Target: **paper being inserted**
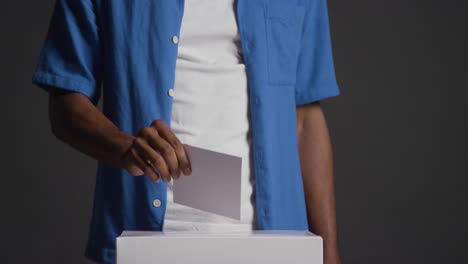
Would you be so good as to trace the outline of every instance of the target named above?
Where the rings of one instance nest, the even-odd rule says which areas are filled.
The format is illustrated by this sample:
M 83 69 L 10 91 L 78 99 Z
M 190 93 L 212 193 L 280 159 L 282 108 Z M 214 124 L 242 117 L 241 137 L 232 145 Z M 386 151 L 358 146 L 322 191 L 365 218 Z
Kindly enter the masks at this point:
M 188 176 L 181 174 L 180 178 L 173 181 L 173 190 L 174 202 L 183 205 L 232 218 L 239 220 L 241 219 L 241 186 L 242 158 L 240 157 L 184 144 L 192 166 L 192 173 Z

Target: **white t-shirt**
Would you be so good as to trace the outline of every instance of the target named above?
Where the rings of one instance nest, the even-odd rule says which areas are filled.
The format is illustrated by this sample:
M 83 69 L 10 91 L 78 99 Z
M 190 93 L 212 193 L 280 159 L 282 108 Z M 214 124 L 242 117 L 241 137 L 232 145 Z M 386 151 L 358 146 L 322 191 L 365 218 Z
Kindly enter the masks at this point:
M 234 0 L 185 0 L 184 13 L 178 45 L 173 102 L 171 117 L 171 127 L 176 136 L 184 143 L 228 154 L 242 157 L 241 214 L 241 221 L 173 203 L 173 192 L 169 184 L 165 218 L 164 231 L 243 231 L 256 229 L 255 199 L 253 167 L 251 156 L 251 142 L 250 119 L 248 109 L 248 96 L 247 77 L 240 47 L 240 38 L 236 21 Z

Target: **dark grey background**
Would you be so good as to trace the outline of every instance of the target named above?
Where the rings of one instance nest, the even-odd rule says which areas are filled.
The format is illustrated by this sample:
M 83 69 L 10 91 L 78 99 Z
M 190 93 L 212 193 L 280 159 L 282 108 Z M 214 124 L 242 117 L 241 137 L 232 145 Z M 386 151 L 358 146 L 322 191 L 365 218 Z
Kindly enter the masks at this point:
M 324 103 L 334 145 L 336 173 L 337 209 L 342 263 L 468 263 L 468 256 L 462 251 L 468 249 L 468 217 L 466 189 L 468 172 L 467 83 L 467 2 L 460 0 L 392 0 L 330 0 L 329 5 L 337 74 L 342 92 L 341 96 Z M 50 132 L 47 115 L 47 94 L 31 85 L 31 75 L 46 32 L 53 1 L 31 1 L 3 1 L 1 12 L 1 35 L 2 123 L 2 214 L 1 221 L 2 259 L 9 263 L 87 263 L 82 256 L 86 239 L 90 217 L 94 184 L 95 162 L 55 139 Z

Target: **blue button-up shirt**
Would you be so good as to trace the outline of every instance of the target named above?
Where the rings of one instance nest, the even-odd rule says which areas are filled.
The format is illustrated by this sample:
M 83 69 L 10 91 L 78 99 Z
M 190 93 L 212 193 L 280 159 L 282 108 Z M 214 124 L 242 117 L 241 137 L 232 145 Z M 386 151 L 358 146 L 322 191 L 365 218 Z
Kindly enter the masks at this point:
M 296 107 L 339 94 L 333 65 L 326 0 L 237 0 L 237 17 L 249 88 L 254 167 L 256 177 L 256 209 L 259 230 L 308 230 L 307 215 L 298 149 L 296 123 Z M 175 68 L 178 46 L 173 37 L 179 35 L 185 0 L 56 0 L 49 27 L 32 81 L 40 87 L 56 87 L 85 94 L 95 105 L 102 96 L 104 114 L 122 130 L 135 135 L 155 119 L 163 119 L 169 126 L 173 98 L 167 92 L 174 87 Z M 133 177 L 125 169 L 113 168 L 99 160 L 98 164 L 93 211 L 86 253 L 86 257 L 105 263 L 115 263 L 115 238 L 124 230 L 163 230 L 166 205 L 166 191 L 167 185 L 164 181 L 154 182 L 147 177 Z M 152 205 L 156 198 L 162 202 L 159 207 Z

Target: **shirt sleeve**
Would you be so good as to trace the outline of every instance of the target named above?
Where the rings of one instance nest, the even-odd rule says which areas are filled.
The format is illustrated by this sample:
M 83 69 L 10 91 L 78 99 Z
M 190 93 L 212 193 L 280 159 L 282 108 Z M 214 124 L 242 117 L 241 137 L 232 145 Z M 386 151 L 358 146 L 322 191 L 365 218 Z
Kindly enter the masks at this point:
M 38 60 L 32 79 L 32 83 L 47 91 L 58 88 L 81 93 L 88 97 L 93 103 L 97 104 L 100 96 L 101 72 L 101 58 L 99 36 L 96 16 L 94 6 L 92 0 L 56 0 L 54 6 L 47 33 Z
M 303 31 L 299 56 L 296 81 L 295 94 L 296 106 L 317 101 L 334 96 L 340 95 L 340 90 L 336 80 L 333 60 L 327 3 L 327 0 L 308 0 L 306 7 Z

